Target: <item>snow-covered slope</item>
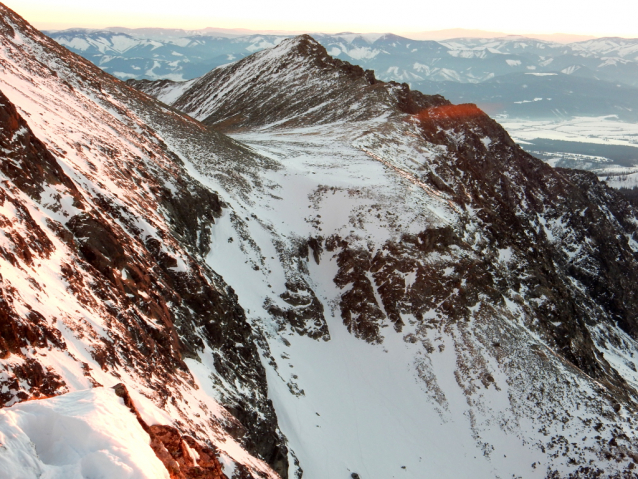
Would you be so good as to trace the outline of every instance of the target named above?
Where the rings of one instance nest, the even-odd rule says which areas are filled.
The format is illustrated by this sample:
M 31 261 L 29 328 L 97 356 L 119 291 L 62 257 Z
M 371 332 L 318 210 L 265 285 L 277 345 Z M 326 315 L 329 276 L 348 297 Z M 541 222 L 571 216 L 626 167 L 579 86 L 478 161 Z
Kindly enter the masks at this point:
M 188 436 L 183 436 L 172 426 L 158 425 L 157 421 L 171 421 L 166 414 L 157 415 L 157 408 L 138 408 L 124 384 L 118 384 L 113 389 L 97 388 L 69 393 L 60 396 L 18 404 L 0 411 L 0 437 L 3 449 L 0 455 L 0 479 L 27 479 L 43 477 L 73 479 L 120 477 L 134 479 L 140 478 L 185 479 L 193 478 L 222 479 L 235 476 L 237 466 L 218 452 Z M 240 477 L 251 477 L 244 472 Z
M 167 79 L 155 81 L 143 80 L 127 80 L 128 84 L 133 86 L 138 89 L 144 91 L 151 96 L 167 104 L 172 104 L 187 90 L 188 90 L 197 79 L 177 82 Z
M 260 181 L 256 172 L 271 164 L 239 144 L 144 96 L 39 33 L 2 5 L 0 31 L 2 150 L 0 195 L 2 232 L 0 239 L 1 403 L 8 406 L 18 401 L 123 382 L 164 412 L 181 431 L 208 442 L 239 464 L 238 474 L 275 477 L 275 473 L 260 457 L 285 473 L 286 451 L 267 392 L 266 380 L 245 314 L 231 288 L 200 259 L 210 251 L 211 230 L 225 206 L 217 193 L 203 186 L 189 172 L 197 162 L 220 167 L 217 180 L 247 191 Z
M 637 392 L 638 224 L 634 207 L 590 174 L 551 168 L 520 150 L 499 125 L 473 105 L 452 105 L 441 97 L 420 94 L 403 85 L 382 83 L 370 72 L 334 59 L 313 39 L 303 35 L 214 71 L 189 86 L 172 104 L 210 125 L 232 132 L 233 140 L 127 86 L 53 43 L 2 6 L 0 88 L 2 92 L 1 249 L 2 398 L 4 405 L 63 393 L 84 394 L 94 406 L 111 393 L 81 391 L 124 382 L 155 438 L 176 435 L 187 446 L 215 448 L 226 477 L 368 478 L 635 477 Z M 166 96 L 175 84 L 137 84 Z M 110 403 L 101 420 L 121 415 L 120 401 Z
M 638 251 L 636 211 L 628 202 L 587 173 L 553 169 L 520 150 L 499 125 L 473 105 L 450 105 L 447 101 L 376 81 L 369 73 L 326 59 L 327 51 L 304 35 L 229 66 L 217 68 L 190 87 L 173 105 L 201 120 L 226 131 L 281 165 L 262 174 L 268 192 L 233 204 L 234 211 L 245 211 L 245 222 L 232 216 L 216 226 L 217 242 L 206 259 L 234 287 L 252 322 L 268 339 L 260 346 L 267 359 L 270 393 L 283 429 L 306 477 L 613 477 L 621 472 L 632 477 L 635 438 L 636 390 L 636 255 Z
M 601 38 L 575 43 L 571 45 L 572 49 L 586 55 L 618 58 L 618 57 L 629 60 L 638 61 L 638 39 L 632 39 L 608 37 L 609 38 Z

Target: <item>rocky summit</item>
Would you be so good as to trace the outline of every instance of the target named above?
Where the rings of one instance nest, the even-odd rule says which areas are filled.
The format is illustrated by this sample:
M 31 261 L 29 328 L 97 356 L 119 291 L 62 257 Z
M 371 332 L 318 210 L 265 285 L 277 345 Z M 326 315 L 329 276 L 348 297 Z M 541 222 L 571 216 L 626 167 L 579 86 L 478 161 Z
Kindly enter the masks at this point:
M 524 152 L 498 123 L 472 104 L 454 105 L 442 97 L 411 90 L 406 84 L 379 81 L 373 72 L 333 58 L 309 35 L 292 38 L 187 82 L 119 81 L 42 34 L 0 4 L 0 436 L 0 477 L 89 477 L 242 478 L 625 478 L 638 477 L 638 209 L 588 172 L 553 168 Z

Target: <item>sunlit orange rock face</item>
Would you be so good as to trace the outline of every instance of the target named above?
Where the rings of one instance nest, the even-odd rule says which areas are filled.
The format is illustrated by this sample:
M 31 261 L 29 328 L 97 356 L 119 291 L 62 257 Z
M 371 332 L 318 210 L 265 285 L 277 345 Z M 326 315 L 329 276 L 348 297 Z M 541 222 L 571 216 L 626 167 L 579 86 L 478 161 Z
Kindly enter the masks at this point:
M 470 119 L 484 115 L 484 112 L 474 104 L 465 104 L 455 105 L 449 104 L 451 105 L 444 105 L 431 107 L 421 111 L 416 115 L 420 120 L 429 119 Z
M 174 427 L 166 425 L 148 425 L 141 416 L 131 397 L 125 385 L 121 383 L 113 387 L 116 393 L 136 417 L 143 429 L 149 434 L 151 441 L 150 445 L 156 455 L 165 466 L 171 479 L 225 479 L 216 449 L 202 444 L 190 436 L 180 434 L 179 430 Z M 240 472 L 244 469 L 239 467 Z
M 193 478 L 206 479 L 222 479 L 226 478 L 223 472 L 215 450 L 201 444 L 191 437 L 181 435 L 177 429 L 171 426 L 161 425 L 150 426 L 150 432 L 152 436 L 152 445 L 159 459 L 164 463 L 172 479 L 189 479 Z

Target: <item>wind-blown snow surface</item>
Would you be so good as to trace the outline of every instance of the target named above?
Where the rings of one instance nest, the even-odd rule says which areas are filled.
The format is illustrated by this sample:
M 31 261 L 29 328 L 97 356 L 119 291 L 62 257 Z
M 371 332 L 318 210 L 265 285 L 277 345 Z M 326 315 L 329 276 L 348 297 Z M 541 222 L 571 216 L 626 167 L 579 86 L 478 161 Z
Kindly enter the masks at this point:
M 62 395 L 58 397 L 23 403 L 0 410 L 0 479 L 34 479 L 38 478 L 59 479 L 113 478 L 132 479 L 169 479 L 169 473 L 150 447 L 150 439 L 130 410 L 111 388 L 97 388 Z

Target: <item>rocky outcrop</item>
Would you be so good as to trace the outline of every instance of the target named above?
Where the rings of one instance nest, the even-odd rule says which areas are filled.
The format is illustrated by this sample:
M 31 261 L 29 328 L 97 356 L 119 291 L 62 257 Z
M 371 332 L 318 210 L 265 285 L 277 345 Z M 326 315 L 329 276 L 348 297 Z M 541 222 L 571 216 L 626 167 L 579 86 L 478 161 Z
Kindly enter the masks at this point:
M 169 473 L 171 479 L 193 479 L 197 478 L 208 479 L 229 479 L 223 473 L 218 457 L 218 453 L 210 447 L 201 444 L 191 436 L 182 436 L 176 428 L 168 425 L 148 425 L 140 415 L 125 385 L 121 383 L 113 387 L 117 396 L 121 398 L 135 416 L 142 427 L 149 434 L 151 441 L 151 447 L 157 456 L 164 465 Z
M 620 388 L 624 387 L 623 381 L 611 371 L 590 340 L 587 326 L 602 323 L 617 324 L 636 340 L 638 320 L 634 312 L 637 296 L 633 285 L 637 279 L 638 256 L 630 243 L 638 238 L 638 231 L 635 220 L 638 212 L 620 194 L 600 183 L 594 175 L 574 170 L 556 170 L 527 154 L 514 144 L 502 127 L 473 105 L 427 109 L 419 115 L 419 127 L 426 141 L 447 145 L 449 153 L 435 171 L 453 191 L 453 195 L 460 205 L 480 209 L 480 222 L 487 227 L 484 233 L 485 243 L 495 249 L 512 248 L 516 253 L 518 264 L 526 269 L 518 275 L 526 279 L 498 278 L 493 282 L 501 289 L 525 290 L 526 301 L 544 296 L 549 302 L 535 312 L 544 322 L 544 329 L 554 340 L 558 351 L 588 374 L 601 380 L 604 375 Z M 458 180 L 457 170 L 465 171 L 464 182 Z M 560 223 L 556 229 L 546 225 Z M 557 330 L 551 323 L 562 325 Z M 574 289 L 574 282 L 582 286 Z M 464 141 L 453 141 L 460 136 Z
M 252 390 L 266 390 L 265 374 L 250 340 L 252 333 L 236 297 L 223 281 L 183 251 L 190 250 L 195 254 L 205 254 L 210 246 L 210 228 L 221 211 L 221 204 L 217 195 L 202 187 L 184 181 L 185 195 L 166 193 L 159 198 L 165 205 L 172 232 L 185 250 L 170 253 L 156 238 L 148 237 L 143 243 L 140 233 L 130 221 L 131 215 L 102 197 L 96 198 L 101 210 L 94 208 L 83 199 L 74 183 L 65 175 L 56 159 L 36 137 L 6 97 L 1 97 L 7 127 L 2 130 L 5 149 L 13 148 L 2 164 L 4 174 L 17 178 L 15 187 L 37 200 L 46 189 L 60 186 L 80 212 L 70 217 L 65 224 L 50 223 L 58 237 L 63 238 L 76 254 L 75 262 L 62 265 L 61 272 L 71 291 L 88 307 L 100 307 L 96 299 L 112 303 L 103 313 L 111 325 L 110 337 L 99 340 L 93 347 L 92 356 L 103 370 L 124 367 L 149 380 L 154 376 L 164 378 L 153 387 L 169 398 L 172 393 L 168 387 L 177 371 L 188 372 L 183 358 L 197 358 L 205 343 L 216 351 L 217 371 L 228 381 L 250 382 Z M 12 304 L 9 291 L 3 291 L 6 299 L 0 303 L 2 309 L 0 345 L 3 357 L 13 354 L 21 355 L 23 348 L 67 348 L 58 330 L 35 309 L 22 319 Z M 3 201 L 12 202 L 26 228 L 20 228 L 15 220 L 4 219 L 5 237 L 12 229 L 23 229 L 11 236 L 15 246 L 13 251 L 4 250 L 4 257 L 16 264 L 34 265 L 36 259 L 49 257 L 56 249 L 45 231 L 32 218 L 28 209 L 11 190 L 3 190 Z M 239 439 L 256 455 L 283 457 L 285 470 L 285 448 L 276 432 L 276 418 L 270 404 L 263 403 L 271 412 L 266 415 L 253 413 L 254 397 L 229 397 L 225 405 L 249 427 Z M 5 404 L 20 399 L 47 396 L 66 391 L 64 380 L 49 366 L 43 365 L 35 358 L 26 358 L 24 364 L 12 369 L 7 391 L 2 395 Z M 253 364 L 245 369 L 229 368 L 226 364 Z M 129 231 L 117 225 L 113 219 L 120 219 Z M 178 259 L 189 262 L 182 268 L 178 268 Z M 242 351 L 234 347 L 236 343 L 247 344 Z M 146 358 L 151 355 L 156 359 L 150 365 Z
M 16 194 L 20 189 L 34 199 L 40 199 L 46 185 L 59 185 L 71 193 L 75 204 L 79 205 L 79 194 L 75 186 L 43 144 L 35 137 L 12 103 L 0 91 L 0 146 L 5 156 L 0 164 L 0 172 L 12 182 L 5 181 L 0 187 L 0 206 L 11 207 L 15 212 L 15 218 L 0 215 L 0 226 L 5 236 L 11 240 L 10 247 L 0 245 L 0 256 L 13 265 L 31 267 L 42 257 L 47 258 L 54 252 L 55 248 L 45 232 L 35 220 Z M 18 313 L 15 308 L 13 297 L 17 290 L 0 290 L 0 358 L 7 358 L 13 354 L 21 355 L 22 349 L 33 346 L 41 348 L 66 348 L 66 344 L 58 330 L 52 327 L 40 312 L 30 307 L 24 315 Z M 33 358 L 28 358 L 11 371 L 0 396 L 0 407 L 17 399 L 23 400 L 33 397 L 49 397 L 66 388 L 65 381 L 53 369 Z
M 266 300 L 265 308 L 273 317 L 279 319 L 294 330 L 301 335 L 306 335 L 314 339 L 322 338 L 328 341 L 329 337 L 329 332 L 325 321 L 323 305 L 316 296 L 314 292 L 305 282 L 299 280 L 296 282 L 287 281 L 285 285 L 286 289 L 280 296 L 286 306 L 283 307 Z
M 5 156 L 0 164 L 0 171 L 17 187 L 36 200 L 40 200 L 45 186 L 55 186 L 59 185 L 64 188 L 73 199 L 73 206 L 82 209 L 82 204 L 80 194 L 76 186 L 64 172 L 53 155 L 49 152 L 44 144 L 35 136 L 14 106 L 4 94 L 0 91 L 0 123 L 2 127 L 0 134 L 0 146 Z
M 607 341 L 618 342 L 619 336 L 593 338 L 591 329 L 619 327 L 636 341 L 638 297 L 634 286 L 638 280 L 638 254 L 635 245 L 638 238 L 637 211 L 621 194 L 599 182 L 595 175 L 577 170 L 554 169 L 526 153 L 512 141 L 502 127 L 473 105 L 444 105 L 423 110 L 414 118 L 422 140 L 432 145 L 443 146 L 446 153 L 417 169 L 419 181 L 458 208 L 461 222 L 454 227 L 430 228 L 416 234 L 402 234 L 397 240 L 387 241 L 375 251 L 351 246 L 347 240 L 332 236 L 325 241 L 325 250 L 335 255 L 340 270 L 333 281 L 346 292 L 341 296 L 340 308 L 343 321 L 352 333 L 370 342 L 382 342 L 381 327 L 387 319 L 400 332 L 403 325 L 402 316 L 409 315 L 424 323 L 428 314 L 444 317 L 450 322 L 470 321 L 473 309 L 484 303 L 502 307 L 508 302 L 524 306 L 526 319 L 560 357 L 607 386 L 612 394 L 633 409 L 638 399 L 637 393 L 605 359 L 600 347 Z M 447 257 L 448 261 L 432 260 L 438 256 Z

